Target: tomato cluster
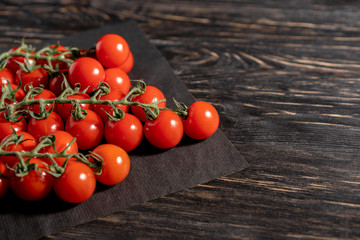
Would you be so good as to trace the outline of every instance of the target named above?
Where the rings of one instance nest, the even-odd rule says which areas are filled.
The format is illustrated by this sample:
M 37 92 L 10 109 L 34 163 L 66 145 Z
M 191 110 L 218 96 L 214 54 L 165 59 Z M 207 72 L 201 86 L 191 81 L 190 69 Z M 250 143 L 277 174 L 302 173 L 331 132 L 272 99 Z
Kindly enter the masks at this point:
M 52 190 L 64 201 L 78 203 L 86 200 L 94 193 L 97 182 L 107 185 L 118 184 L 126 178 L 130 170 L 129 152 L 137 148 L 144 138 L 156 148 L 169 149 L 179 144 L 185 134 L 194 139 L 206 139 L 215 133 L 219 124 L 219 117 L 217 111 L 211 104 L 201 101 L 194 102 L 190 107 L 177 103 L 178 109 L 167 109 L 164 93 L 155 86 L 132 87 L 128 74 L 134 65 L 134 57 L 125 39 L 117 34 L 106 34 L 100 38 L 93 49 L 74 49 L 55 44 L 36 52 L 26 45 L 14 48 L 0 56 L 1 65 L 0 76 L 2 90 L 0 104 L 0 196 L 4 195 L 9 187 L 20 198 L 32 201 L 42 199 Z M 80 158 L 83 151 L 91 151 L 85 158 Z M 43 144 L 50 138 L 55 140 L 50 144 Z M 98 90 L 105 84 L 107 91 Z M 71 94 L 65 94 L 69 89 L 73 89 Z

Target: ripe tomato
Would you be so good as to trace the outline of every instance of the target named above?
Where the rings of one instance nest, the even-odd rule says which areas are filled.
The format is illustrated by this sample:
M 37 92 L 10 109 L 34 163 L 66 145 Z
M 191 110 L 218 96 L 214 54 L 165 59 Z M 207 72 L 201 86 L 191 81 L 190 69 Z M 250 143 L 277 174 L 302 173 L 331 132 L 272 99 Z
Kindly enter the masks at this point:
M 126 60 L 128 57 L 130 50 L 128 44 L 124 38 L 119 35 L 115 34 L 108 34 L 104 35 L 97 41 L 96 46 L 96 57 L 100 60 L 101 64 L 108 68 L 121 66 Z
M 99 115 L 95 113 L 95 112 L 91 110 L 87 110 L 87 114 L 85 118 L 81 120 L 75 120 L 73 116 L 69 116 L 69 117 L 65 125 L 65 130 L 73 136 L 76 137 L 79 149 L 83 150 L 87 150 L 92 149 L 100 143 L 102 139 L 103 135 L 103 123 Z
M 127 176 L 130 170 L 130 159 L 127 153 L 121 148 L 115 145 L 111 144 L 103 144 L 96 147 L 91 153 L 91 155 L 97 154 L 101 156 L 103 159 L 102 173 L 100 175 L 96 175 L 96 179 L 100 182 L 106 185 L 114 185 L 124 180 Z M 89 161 L 92 161 L 91 157 L 89 157 Z
M 0 77 L 1 83 L 7 83 L 9 82 L 14 84 L 15 83 L 15 79 L 14 75 L 10 69 L 6 68 L 5 68 L 1 70 L 0 71 Z
M 1 141 L 8 135 L 13 133 L 13 128 L 16 132 L 23 131 L 27 131 L 27 123 L 25 119 L 24 118 L 17 122 L 10 122 L 4 118 L 3 112 L 4 111 L 0 112 L 0 141 Z M 20 120 L 20 117 L 19 118 Z
M 138 102 L 146 104 L 154 103 L 155 102 L 165 99 L 165 97 L 163 93 L 157 88 L 153 86 L 146 86 L 146 88 L 145 92 L 141 95 L 133 97 L 132 102 Z M 147 119 L 144 111 L 141 107 L 135 106 L 131 106 L 131 110 L 133 114 L 139 118 L 144 123 Z M 166 106 L 166 102 L 162 102 L 156 105 L 160 106 L 158 107 L 165 108 Z
M 20 88 L 20 89 L 17 90 L 14 95 L 15 101 L 15 102 L 19 102 L 22 101 L 26 94 L 25 94 L 24 90 Z M 1 85 L 1 89 L 0 96 L 1 99 L 3 88 L 6 86 L 8 86 L 8 83 L 3 83 L 2 81 Z M 12 82 L 10 85 L 11 89 L 16 89 L 18 86 L 16 84 L 12 84 Z M 7 99 L 5 99 L 5 102 L 9 104 L 15 103 L 14 102 L 14 101 Z
M 34 99 L 55 99 L 56 97 L 56 95 L 49 90 L 45 89 L 43 89 L 43 91 L 39 94 L 34 97 Z M 40 113 L 40 106 L 39 104 L 36 104 L 28 106 L 28 109 L 34 112 L 35 113 Z M 52 105 L 54 104 L 50 103 L 46 105 L 46 110 L 49 111 L 52 107 Z
M 93 109 L 101 118 L 103 122 L 106 122 L 108 120 L 108 116 L 105 112 L 109 113 L 111 116 L 113 112 L 113 108 L 109 105 L 103 104 L 95 104 L 94 106 L 93 104 Z M 113 101 L 122 99 L 125 96 L 120 92 L 116 91 L 112 91 L 108 94 L 104 95 L 99 98 L 101 100 L 109 100 Z M 129 110 L 129 106 L 127 105 L 122 105 L 118 104 L 116 106 L 125 112 L 128 112 Z
M 69 154 L 76 154 L 80 151 L 78 151 L 78 146 L 77 141 L 74 142 L 70 145 L 71 142 L 74 138 L 71 134 L 65 131 L 60 130 L 53 133 L 56 139 L 55 142 L 55 149 L 51 146 L 49 146 L 45 147 L 40 150 L 41 153 L 59 153 L 63 151 L 67 148 L 66 153 Z M 58 157 L 54 158 L 54 159 L 60 167 L 63 165 L 66 158 L 64 157 Z M 48 164 L 52 164 L 51 160 L 49 159 L 44 159 Z M 68 159 L 72 161 L 76 159 Z
M 60 130 L 64 130 L 64 124 L 62 118 L 54 111 L 50 113 L 50 114 L 47 118 L 43 119 L 39 119 L 31 118 L 30 119 L 28 123 L 28 132 L 34 136 L 38 141 L 42 136 L 47 136 L 50 134 Z
M 55 57 L 60 55 L 60 54 L 68 51 L 64 46 L 56 44 L 54 44 L 49 46 L 52 51 L 49 52 L 49 54 L 45 52 L 42 53 L 42 56 L 49 56 L 47 55 L 53 56 Z M 60 69 L 64 69 L 68 67 L 66 63 L 61 61 L 51 61 L 51 64 L 54 69 Z M 37 65 L 49 65 L 48 61 L 46 60 L 38 60 L 37 63 Z M 66 55 L 65 55 L 61 57 L 66 59 Z
M 202 101 L 197 101 L 190 106 L 188 110 L 188 114 L 186 118 L 183 122 L 185 134 L 194 139 L 205 139 L 211 136 L 215 133 L 218 128 L 219 124 L 219 116 L 217 110 L 210 104 L 206 102 Z
M 34 201 L 42 199 L 49 194 L 51 190 L 53 185 L 54 179 L 51 175 L 42 170 L 49 170 L 47 166 L 38 158 L 30 158 L 30 164 L 37 164 L 38 169 L 33 170 L 23 177 L 19 177 L 12 175 L 10 182 L 10 186 L 13 191 L 19 198 L 30 201 Z
M 130 50 L 129 55 L 125 62 L 118 67 L 121 68 L 124 72 L 129 73 L 132 69 L 134 65 L 134 57 L 131 51 Z
M 103 82 L 105 77 L 105 72 L 103 67 L 100 62 L 95 59 L 88 57 L 81 57 L 76 60 L 70 65 L 69 72 L 69 82 L 74 88 L 77 83 L 80 83 L 80 92 L 87 88 L 87 93 L 93 92 L 93 89 L 96 89 L 100 82 Z
M 135 116 L 131 114 L 126 113 L 123 119 L 116 121 L 112 121 L 108 120 L 105 124 L 104 133 L 105 138 L 108 143 L 116 145 L 122 148 L 128 152 L 133 150 L 141 143 L 143 136 L 143 126 L 140 120 Z
M 9 171 L 4 162 L 0 161 L 0 173 L 5 176 L 5 177 L 4 177 L 0 176 L 0 198 L 5 195 L 8 190 L 9 186 L 9 181 L 6 177 L 8 177 L 9 175 Z
M 9 151 L 28 152 L 34 149 L 37 145 L 37 141 L 34 137 L 34 136 L 29 133 L 21 131 L 17 132 L 17 136 L 24 135 L 23 140 L 23 141 L 18 144 L 10 144 L 3 148 L 3 150 Z M 0 158 L 3 162 L 9 166 L 12 166 L 18 162 L 20 160 L 15 156 L 1 156 Z M 7 136 L 0 142 L 2 143 L 8 139 L 12 134 L 11 134 Z
M 60 74 L 53 77 L 49 80 L 48 89 L 52 92 L 57 96 L 59 96 L 62 92 L 64 90 L 62 85 L 65 77 L 67 80 L 66 75 Z
M 95 176 L 90 167 L 81 162 L 73 161 L 67 164 L 65 171 L 61 177 L 55 180 L 53 188 L 57 196 L 61 199 L 67 202 L 72 203 L 79 203 L 84 201 L 90 198 L 94 192 L 96 187 L 96 180 Z
M 13 73 L 14 75 L 18 69 L 20 69 L 18 62 L 25 64 L 31 64 L 35 61 L 33 58 L 29 58 L 29 59 L 28 63 L 27 63 L 26 58 L 21 56 L 16 56 L 18 57 L 11 57 L 8 61 L 6 65 L 6 68 L 10 69 Z M 11 49 L 10 48 L 9 52 L 14 52 L 19 47 L 15 47 Z M 20 50 L 21 53 L 25 53 L 25 51 L 24 50 Z M 36 52 L 31 52 L 34 53 Z
M 21 81 L 21 88 L 26 91 L 28 90 L 28 85 L 30 84 L 34 87 L 38 87 L 42 85 L 44 88 L 48 88 L 49 76 L 47 71 L 43 68 L 38 68 L 31 72 L 26 72 L 19 68 L 16 72 L 16 76 L 15 80 L 17 85 L 19 85 Z
M 181 118 L 174 112 L 170 110 L 163 110 L 155 120 L 149 120 L 145 123 L 144 128 L 144 133 L 147 140 L 154 146 L 162 149 L 166 149 L 171 148 L 177 145 L 181 140 L 183 136 L 183 126 Z
M 105 77 L 104 82 L 108 84 L 110 87 L 112 92 L 115 91 L 119 91 L 123 93 L 125 95 L 129 92 L 131 85 L 130 79 L 126 72 L 125 72 L 119 68 L 109 68 L 105 70 Z
M 65 122 L 68 118 L 71 114 L 71 109 L 72 105 L 71 103 L 67 103 L 65 104 L 56 104 L 57 112 Z M 72 95 L 65 97 L 68 99 L 78 99 L 82 100 L 84 99 L 88 99 L 91 97 L 87 94 L 85 93 L 83 94 L 78 94 Z M 90 104 L 80 104 L 81 108 L 81 109 L 92 110 L 93 108 L 94 107 Z

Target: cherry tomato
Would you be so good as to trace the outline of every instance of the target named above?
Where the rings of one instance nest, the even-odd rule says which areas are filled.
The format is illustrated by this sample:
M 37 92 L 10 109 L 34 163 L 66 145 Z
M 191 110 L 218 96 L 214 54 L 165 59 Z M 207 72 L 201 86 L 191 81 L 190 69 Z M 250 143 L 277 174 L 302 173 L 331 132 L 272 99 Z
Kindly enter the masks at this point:
M 93 92 L 95 88 L 96 89 L 100 82 L 103 82 L 105 77 L 105 72 L 103 67 L 100 62 L 95 59 L 88 57 L 81 57 L 76 60 L 70 65 L 69 72 L 69 82 L 74 88 L 77 83 L 80 83 L 80 92 L 87 88 L 87 93 Z
M 183 126 L 181 118 L 174 112 L 170 110 L 163 110 L 155 120 L 149 120 L 145 123 L 144 128 L 144 134 L 146 138 L 150 143 L 156 147 L 163 149 L 168 149 L 173 147 L 177 145 L 181 140 L 183 136 Z
M 67 164 L 65 171 L 60 178 L 56 179 L 53 187 L 54 191 L 59 198 L 67 202 L 72 203 L 78 203 L 83 202 L 90 198 L 93 194 L 95 190 L 96 186 L 96 180 L 95 176 L 90 167 L 81 162 L 73 161 Z
M 78 149 L 77 141 L 74 142 L 70 145 L 71 142 L 74 138 L 71 134 L 65 131 L 60 130 L 52 134 L 56 137 L 55 144 L 55 149 L 51 146 L 47 146 L 41 149 L 40 152 L 45 153 L 59 153 L 63 151 L 67 148 L 66 153 L 69 154 L 76 154 L 79 152 Z M 54 159 L 60 167 L 63 165 L 66 158 L 64 157 L 55 157 Z M 44 159 L 48 164 L 52 164 L 51 160 L 49 159 Z M 75 160 L 77 159 L 71 158 L 70 157 L 69 161 Z
M 103 65 L 108 68 L 121 66 L 126 60 L 128 57 L 130 50 L 128 44 L 124 38 L 119 35 L 115 34 L 105 34 L 107 35 L 104 35 L 97 41 L 96 46 L 96 54 L 97 58 L 101 63 Z
M 110 87 L 112 92 L 113 91 L 119 91 L 123 93 L 125 95 L 129 92 L 131 85 L 130 79 L 126 72 L 125 72 L 119 68 L 109 68 L 105 70 L 105 77 L 104 82 L 108 84 Z
M 49 52 L 49 54 L 45 52 L 42 53 L 42 56 L 48 56 L 48 55 L 56 57 L 63 53 L 69 51 L 63 46 L 58 44 L 54 44 L 49 46 L 52 51 Z M 66 63 L 62 61 L 51 61 L 51 64 L 54 69 L 64 69 L 68 67 Z M 42 59 L 37 61 L 37 65 L 49 65 L 48 61 Z M 66 58 L 66 55 L 63 55 L 62 58 Z
M 71 103 L 68 103 L 64 104 L 56 104 L 57 112 L 65 122 L 66 122 L 71 113 L 72 104 Z M 91 97 L 87 94 L 86 93 L 82 94 L 78 94 L 72 95 L 65 97 L 68 99 L 77 99 L 81 100 L 88 99 Z M 88 110 L 92 110 L 93 108 L 94 107 L 90 104 L 80 104 L 82 110 L 83 109 Z
M 43 89 L 43 91 L 39 94 L 34 97 L 34 99 L 55 99 L 56 97 L 56 95 L 49 90 L 45 89 Z M 40 113 L 40 106 L 39 104 L 36 104 L 28 106 L 28 109 L 36 113 Z M 46 111 L 49 111 L 52 107 L 53 104 L 52 103 L 48 103 L 47 105 L 46 103 Z
M 133 97 L 132 102 L 138 102 L 146 104 L 154 103 L 155 102 L 165 99 L 165 97 L 163 93 L 157 88 L 153 86 L 146 86 L 146 88 L 145 92 L 141 95 Z M 133 114 L 139 118 L 144 123 L 147 119 L 144 111 L 141 107 L 137 106 L 131 106 L 131 110 Z M 166 102 L 162 102 L 157 104 L 160 108 L 165 108 L 166 106 Z
M 50 134 L 60 130 L 64 130 L 64 124 L 62 118 L 54 111 L 50 113 L 50 114 L 47 118 L 43 119 L 39 119 L 31 118 L 30 119 L 28 123 L 28 132 L 31 134 L 39 141 L 40 138 L 44 136 L 48 136 Z
M 10 69 L 6 68 L 5 68 L 1 70 L 0 71 L 0 77 L 1 83 L 7 83 L 9 82 L 15 84 L 15 79 L 14 75 Z
M 16 56 L 18 57 L 11 57 L 8 61 L 6 65 L 6 68 L 10 69 L 13 73 L 14 75 L 18 69 L 20 69 L 18 62 L 25 64 L 32 64 L 35 60 L 33 58 L 29 58 L 27 63 L 26 58 L 21 56 Z M 9 52 L 14 52 L 19 47 L 15 47 L 11 49 L 10 48 Z M 25 53 L 25 51 L 24 50 L 20 50 L 21 53 Z M 31 52 L 34 53 L 36 52 Z
M 129 55 L 125 62 L 118 67 L 121 68 L 124 72 L 129 73 L 132 69 L 134 65 L 134 58 L 132 53 L 130 50 Z
M 37 145 L 37 141 L 34 137 L 34 136 L 27 132 L 20 131 L 16 133 L 19 136 L 24 134 L 23 141 L 17 144 L 10 144 L 3 148 L 3 150 L 9 151 L 28 152 L 34 149 Z M 18 162 L 20 160 L 15 156 L 1 156 L 0 158 L 3 162 L 9 166 L 12 166 Z M 0 142 L 2 143 L 8 139 L 12 134 L 11 134 L 7 136 Z
M 119 147 L 115 145 L 111 144 L 103 144 L 96 147 L 91 153 L 91 155 L 97 154 L 101 156 L 103 159 L 102 173 L 100 175 L 96 175 L 96 179 L 100 182 L 106 185 L 114 185 L 119 183 L 124 180 L 127 176 L 130 170 L 130 160 L 129 156 L 126 151 Z M 92 161 L 91 157 L 89 157 L 89 161 Z
M 53 185 L 54 179 L 51 175 L 43 170 L 49 170 L 47 166 L 38 158 L 30 158 L 30 164 L 36 164 L 38 168 L 31 171 L 23 177 L 18 177 L 13 175 L 10 182 L 10 186 L 14 193 L 20 198 L 29 201 L 34 201 L 42 199 L 49 194 L 51 190 Z
M 194 139 L 205 139 L 211 136 L 215 133 L 218 128 L 219 124 L 219 116 L 217 110 L 209 103 L 202 101 L 197 101 L 190 106 L 188 110 L 188 114 L 186 118 L 183 122 L 185 134 Z
M 10 122 L 4 118 L 3 111 L 1 112 L 0 113 L 0 141 L 1 141 L 8 135 L 13 133 L 13 128 L 16 132 L 23 131 L 27 131 L 27 123 L 25 119 L 23 117 L 20 121 L 16 122 Z M 20 120 L 20 117 L 19 118 Z
M 85 118 L 81 120 L 75 120 L 73 116 L 69 116 L 69 117 L 65 125 L 65 130 L 77 139 L 78 146 L 80 150 L 87 150 L 92 149 L 98 145 L 101 141 L 103 136 L 103 123 L 99 115 L 95 113 L 95 112 L 91 110 L 87 110 L 87 114 Z
M 26 91 L 28 90 L 28 85 L 30 84 L 34 87 L 38 87 L 42 85 L 44 88 L 48 88 L 49 78 L 48 72 L 43 68 L 38 68 L 31 72 L 26 72 L 19 68 L 16 72 L 16 76 L 15 80 L 18 85 L 21 83 L 21 88 Z
M 113 108 L 109 105 L 103 104 L 95 104 L 94 106 L 93 104 L 93 109 L 101 118 L 103 122 L 106 122 L 108 120 L 108 116 L 105 112 L 109 113 L 111 116 L 113 112 Z M 99 98 L 101 100 L 109 100 L 113 101 L 117 100 L 121 100 L 124 96 L 121 92 L 116 91 L 112 91 L 108 94 L 104 95 Z M 127 105 L 122 105 L 118 104 L 116 106 L 125 112 L 128 112 L 129 110 L 129 106 Z
M 140 120 L 135 116 L 131 114 L 126 113 L 123 119 L 116 121 L 112 121 L 108 120 L 105 124 L 104 133 L 105 138 L 108 143 L 116 145 L 122 148 L 128 152 L 133 150 L 141 143 L 143 136 L 143 126 Z
M 15 102 L 19 102 L 22 101 L 26 94 L 25 93 L 23 89 L 19 88 L 15 93 L 14 95 L 15 101 Z M 3 88 L 6 86 L 8 86 L 8 83 L 3 83 L 2 81 L 1 85 L 1 89 L 0 96 L 1 99 Z M 12 84 L 12 82 L 10 85 L 11 89 L 16 89 L 18 86 L 16 84 Z M 14 101 L 7 99 L 5 99 L 5 102 L 9 104 L 15 103 L 14 102 Z
M 8 177 L 9 175 L 9 171 L 5 164 L 5 163 L 0 160 L 0 173 L 5 176 L 5 177 L 4 177 L 0 176 L 0 197 L 4 196 L 7 192 L 9 187 L 9 181 L 6 177 Z
M 65 78 L 67 79 L 66 75 L 60 74 L 51 78 L 49 81 L 48 89 L 52 92 L 57 96 L 61 96 L 60 95 L 64 89 L 63 88 L 63 82 Z

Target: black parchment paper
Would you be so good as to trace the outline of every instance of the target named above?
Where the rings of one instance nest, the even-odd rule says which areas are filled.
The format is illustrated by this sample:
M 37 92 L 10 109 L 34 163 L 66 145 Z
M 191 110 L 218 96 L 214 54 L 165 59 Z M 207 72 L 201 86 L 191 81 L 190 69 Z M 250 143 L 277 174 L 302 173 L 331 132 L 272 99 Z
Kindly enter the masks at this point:
M 57 232 L 69 227 L 92 220 L 149 200 L 203 183 L 224 175 L 247 168 L 248 164 L 242 156 L 227 139 L 219 129 L 211 138 L 203 141 L 195 141 L 185 137 L 178 147 L 168 150 L 159 150 L 151 146 L 146 141 L 140 145 L 138 149 L 130 153 L 131 163 L 131 169 L 128 177 L 121 183 L 112 187 L 98 186 L 95 194 L 88 200 L 80 204 L 70 204 L 62 202 L 53 193 L 45 199 L 37 202 L 27 202 L 20 200 L 10 193 L 0 200 L 0 239 L 36 239 L 51 233 Z M 107 33 L 114 33 L 122 35 L 128 42 L 134 55 L 135 65 L 130 75 L 131 79 L 144 79 L 147 84 L 156 86 L 164 92 L 166 98 L 170 100 L 174 97 L 178 100 L 189 105 L 196 100 L 188 91 L 183 83 L 178 79 L 165 59 L 161 54 L 146 38 L 135 22 L 131 21 L 117 24 L 109 25 L 96 29 L 72 35 L 61 40 L 61 45 L 88 48 L 94 45 L 99 37 Z

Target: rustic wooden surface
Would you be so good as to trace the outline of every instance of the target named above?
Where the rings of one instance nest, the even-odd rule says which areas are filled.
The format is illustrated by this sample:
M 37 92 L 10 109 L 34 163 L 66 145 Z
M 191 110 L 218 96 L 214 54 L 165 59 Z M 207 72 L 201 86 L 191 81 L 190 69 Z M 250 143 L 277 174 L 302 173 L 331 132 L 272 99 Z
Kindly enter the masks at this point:
M 251 167 L 243 171 L 160 198 L 44 238 L 49 239 L 270 239 L 351 239 L 360 238 L 360 154 L 359 147 L 360 133 L 359 108 L 360 96 L 360 3 L 356 1 L 324 0 L 288 0 L 186 1 L 112 1 L 68 0 L 38 1 L 4 0 L 0 2 L 0 47 L 11 47 L 14 41 L 24 36 L 31 42 L 36 43 L 55 38 L 60 39 L 69 34 L 113 22 L 129 19 L 136 20 L 152 42 L 168 60 L 176 73 L 197 99 L 211 101 L 219 111 L 221 118 L 221 128 L 229 139 L 248 161 Z

